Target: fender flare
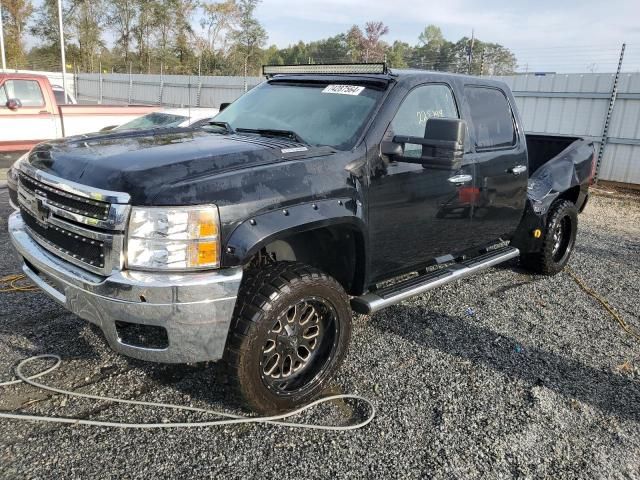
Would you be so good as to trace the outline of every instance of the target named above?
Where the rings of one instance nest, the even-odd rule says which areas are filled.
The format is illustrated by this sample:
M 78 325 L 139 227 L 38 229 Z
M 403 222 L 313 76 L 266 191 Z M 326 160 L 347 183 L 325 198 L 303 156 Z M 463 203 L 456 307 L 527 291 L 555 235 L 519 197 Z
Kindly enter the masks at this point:
M 361 235 L 366 243 L 365 226 L 361 202 L 347 197 L 318 201 L 286 207 L 264 213 L 247 219 L 235 228 L 224 245 L 222 256 L 222 264 L 226 267 L 244 265 L 263 247 L 274 241 L 291 235 L 324 227 L 341 225 L 348 226 Z

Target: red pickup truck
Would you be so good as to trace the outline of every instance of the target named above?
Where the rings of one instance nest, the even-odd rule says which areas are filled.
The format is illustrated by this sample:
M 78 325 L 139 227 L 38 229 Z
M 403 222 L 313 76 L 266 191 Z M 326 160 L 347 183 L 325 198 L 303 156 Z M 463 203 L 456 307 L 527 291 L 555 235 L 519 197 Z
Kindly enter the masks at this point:
M 105 127 L 122 124 L 140 116 L 160 109 L 160 106 L 94 105 L 58 105 L 53 90 L 47 77 L 33 74 L 11 73 L 0 73 L 0 153 L 30 150 L 37 143 L 48 140 L 98 131 Z

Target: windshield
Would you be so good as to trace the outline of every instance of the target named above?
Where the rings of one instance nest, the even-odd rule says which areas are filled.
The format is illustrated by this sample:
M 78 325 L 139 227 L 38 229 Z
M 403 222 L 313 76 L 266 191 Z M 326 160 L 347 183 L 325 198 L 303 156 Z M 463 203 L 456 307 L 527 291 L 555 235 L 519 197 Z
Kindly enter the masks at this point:
M 178 126 L 189 118 L 185 116 L 158 112 L 154 112 L 135 119 L 124 124 L 114 129 L 115 130 L 130 130 L 147 129 L 165 127 L 173 127 Z
M 346 85 L 273 83 L 265 82 L 238 99 L 215 117 L 215 121 L 228 123 L 233 129 L 272 130 L 282 130 L 294 132 L 306 142 L 312 145 L 326 145 L 342 150 L 351 149 L 364 127 L 382 92 L 361 86 Z

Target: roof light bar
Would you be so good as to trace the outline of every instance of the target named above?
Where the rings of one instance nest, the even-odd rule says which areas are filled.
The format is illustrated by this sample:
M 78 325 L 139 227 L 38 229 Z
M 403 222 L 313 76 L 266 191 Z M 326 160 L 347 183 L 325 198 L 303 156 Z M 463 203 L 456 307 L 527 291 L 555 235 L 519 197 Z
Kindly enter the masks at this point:
M 280 65 L 263 65 L 263 74 L 268 77 L 278 74 L 386 74 L 388 71 L 386 63 L 356 63 L 352 64 L 324 64 Z

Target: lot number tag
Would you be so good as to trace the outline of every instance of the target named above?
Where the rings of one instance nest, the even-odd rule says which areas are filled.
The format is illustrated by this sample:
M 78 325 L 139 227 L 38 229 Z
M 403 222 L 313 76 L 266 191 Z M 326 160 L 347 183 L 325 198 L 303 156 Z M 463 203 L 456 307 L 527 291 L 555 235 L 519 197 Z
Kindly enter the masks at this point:
M 323 93 L 339 94 L 348 95 L 358 95 L 366 88 L 361 86 L 345 85 L 328 85 L 323 91 Z

